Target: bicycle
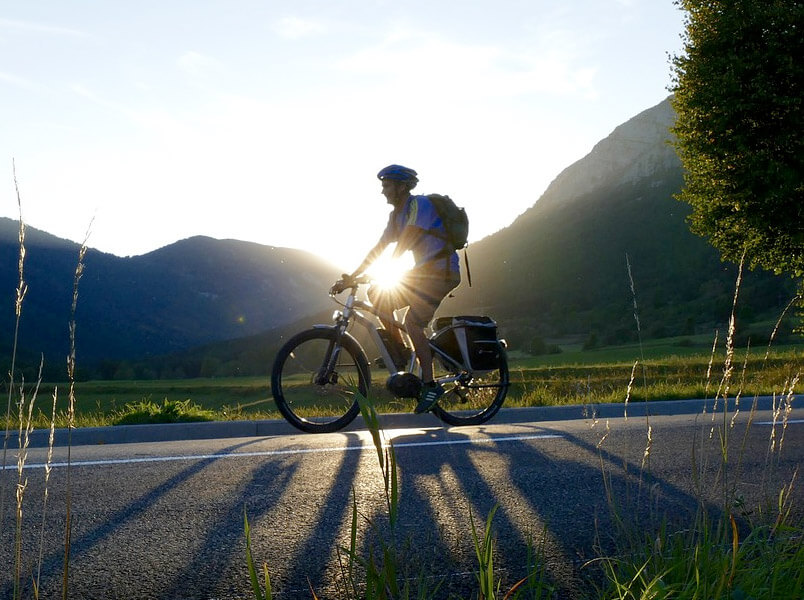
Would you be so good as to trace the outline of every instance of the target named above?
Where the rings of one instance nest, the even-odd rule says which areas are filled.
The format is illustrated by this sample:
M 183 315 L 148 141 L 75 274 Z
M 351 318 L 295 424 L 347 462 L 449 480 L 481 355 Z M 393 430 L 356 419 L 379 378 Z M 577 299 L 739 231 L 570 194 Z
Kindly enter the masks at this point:
M 284 344 L 277 354 L 272 368 L 271 387 L 274 400 L 282 416 L 296 428 L 308 433 L 325 433 L 337 431 L 352 422 L 359 413 L 358 394 L 368 399 L 372 384 L 370 363 L 362 345 L 350 331 L 354 324 L 361 325 L 381 355 L 374 364 L 388 369 L 387 389 L 397 398 L 416 398 L 423 382 L 415 372 L 417 365 L 416 355 L 407 338 L 403 324 L 393 315 L 381 315 L 402 333 L 406 348 L 399 348 L 379 322 L 381 314 L 373 305 L 357 298 L 358 290 L 372 281 L 365 275 L 348 280 L 341 280 L 330 291 L 329 296 L 343 308 L 334 312 L 332 325 L 319 324 L 295 335 Z M 430 412 L 443 421 L 454 426 L 482 424 L 492 418 L 503 404 L 509 385 L 509 374 L 504 340 L 497 339 L 495 322 L 487 317 L 449 317 L 437 319 L 429 343 L 433 354 L 435 380 L 447 390 Z M 335 296 L 348 290 L 349 294 L 342 303 Z

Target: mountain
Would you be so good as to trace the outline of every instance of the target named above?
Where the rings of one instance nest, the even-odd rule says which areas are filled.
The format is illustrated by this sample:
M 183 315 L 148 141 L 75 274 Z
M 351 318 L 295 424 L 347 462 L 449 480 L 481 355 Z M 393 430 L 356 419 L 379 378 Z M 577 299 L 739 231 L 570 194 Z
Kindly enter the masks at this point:
M 439 314 L 487 314 L 495 318 L 512 348 L 530 351 L 546 342 L 582 341 L 604 345 L 654 337 L 685 336 L 721 329 L 730 314 L 737 272 L 735 265 L 723 262 L 706 240 L 691 234 L 685 220 L 691 209 L 674 198 L 683 185 L 682 168 L 669 141 L 674 115 L 668 99 L 616 128 L 586 156 L 560 173 L 540 198 L 510 226 L 469 246 L 473 286 L 462 285 L 442 305 Z M 122 258 L 90 249 L 85 258 L 76 313 L 78 363 L 90 377 L 170 377 L 267 373 L 273 354 L 286 336 L 328 318 L 332 307 L 325 293 L 339 270 L 304 252 L 232 240 L 192 237 L 141 256 Z M 68 325 L 79 245 L 27 227 L 24 277 L 27 287 L 22 310 L 19 357 L 27 364 L 38 364 L 40 351 L 57 377 L 63 377 L 69 345 Z M 794 281 L 758 271 L 745 273 L 740 289 L 738 317 L 741 325 L 774 322 L 795 291 Z M 18 222 L 0 218 L 0 289 L 6 295 L 0 302 L 0 359 L 9 356 L 14 332 L 14 292 L 18 284 Z
M 123 258 L 88 249 L 78 287 L 76 349 L 81 361 L 88 363 L 163 355 L 211 342 L 253 335 L 319 311 L 329 303 L 324 292 L 340 271 L 306 252 L 232 240 L 218 240 L 201 236 L 186 239 L 141 256 Z M 69 323 L 79 245 L 28 227 L 25 232 L 24 280 L 28 289 L 23 301 L 19 335 L 21 355 L 37 357 L 44 352 L 46 364 L 55 364 L 62 371 L 69 348 Z M 0 309 L 0 340 L 4 341 L 3 355 L 11 352 L 15 320 L 14 300 L 19 278 L 18 269 L 19 255 L 18 222 L 0 218 L 0 290 L 6 290 Z
M 669 139 L 675 116 L 668 99 L 619 126 L 585 157 L 560 173 L 541 197 L 508 227 L 468 247 L 473 286 L 462 285 L 442 306 L 441 313 L 481 313 L 493 315 L 510 338 L 581 336 L 613 343 L 644 337 L 710 332 L 729 317 L 737 272 L 736 266 L 720 262 L 718 253 L 705 240 L 690 233 L 685 219 L 691 208 L 673 198 L 683 185 L 683 171 Z M 740 294 L 740 314 L 746 322 L 763 317 L 777 317 L 794 293 L 793 282 L 762 272 L 748 272 L 744 277 Z M 638 332 L 634 315 L 635 300 L 641 327 Z

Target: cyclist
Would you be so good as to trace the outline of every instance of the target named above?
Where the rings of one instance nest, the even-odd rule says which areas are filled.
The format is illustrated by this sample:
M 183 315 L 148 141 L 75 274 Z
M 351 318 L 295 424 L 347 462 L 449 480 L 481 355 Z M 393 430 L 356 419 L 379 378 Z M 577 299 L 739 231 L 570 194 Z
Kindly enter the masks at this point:
M 382 184 L 382 193 L 393 208 L 384 231 L 379 240 L 356 270 L 348 277 L 353 278 L 363 273 L 383 252 L 392 243 L 396 242 L 395 258 L 410 249 L 414 258 L 414 267 L 404 275 L 396 288 L 388 290 L 372 287 L 369 291 L 369 300 L 385 314 L 404 307 L 409 307 L 404 324 L 420 362 L 423 383 L 415 413 L 422 413 L 431 410 L 444 393 L 444 388 L 433 380 L 432 354 L 424 330 L 442 301 L 460 282 L 459 258 L 456 252 L 446 241 L 446 231 L 434 206 L 427 196 L 410 194 L 418 182 L 417 171 L 394 163 L 382 169 L 377 175 Z M 385 328 L 399 347 L 403 347 L 400 331 L 383 320 Z

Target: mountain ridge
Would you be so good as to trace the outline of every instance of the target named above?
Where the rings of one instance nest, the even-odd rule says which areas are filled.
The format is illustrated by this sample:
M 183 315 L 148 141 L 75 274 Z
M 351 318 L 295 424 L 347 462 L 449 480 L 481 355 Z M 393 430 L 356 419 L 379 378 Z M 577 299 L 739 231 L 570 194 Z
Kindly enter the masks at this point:
M 300 314 L 316 313 L 327 303 L 324 292 L 338 274 L 337 268 L 304 251 L 233 240 L 218 240 L 204 236 L 193 236 L 139 256 L 120 257 L 88 248 L 85 254 L 75 316 L 77 354 L 86 362 L 95 363 L 106 360 L 130 360 L 185 350 L 203 344 L 255 334 L 297 319 Z M 20 350 L 31 355 L 44 353 L 47 362 L 61 365 L 69 350 L 68 322 L 80 245 L 26 226 L 23 277 L 28 290 L 23 301 L 20 325 Z M 0 218 L 0 289 L 14 291 L 19 283 L 19 222 Z M 0 337 L 10 353 L 14 319 L 14 299 L 8 292 L 0 316 Z

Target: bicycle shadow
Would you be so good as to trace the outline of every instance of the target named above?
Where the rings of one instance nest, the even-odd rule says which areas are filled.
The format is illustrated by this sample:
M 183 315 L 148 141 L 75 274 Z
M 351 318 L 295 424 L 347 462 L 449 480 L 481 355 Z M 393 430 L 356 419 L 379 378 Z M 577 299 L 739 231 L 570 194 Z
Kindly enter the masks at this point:
M 431 428 L 385 432 L 392 440 L 398 465 L 401 499 L 398 526 L 391 532 L 384 514 L 384 489 L 375 451 L 365 430 L 336 434 L 332 445 L 311 453 L 309 443 L 291 438 L 269 459 L 259 456 L 222 462 L 224 455 L 245 451 L 264 442 L 258 438 L 231 445 L 212 456 L 183 467 L 148 492 L 121 505 L 86 528 L 86 520 L 75 529 L 72 551 L 75 562 L 70 590 L 82 597 L 204 598 L 248 595 L 250 587 L 245 563 L 244 510 L 252 526 L 252 546 L 257 563 L 267 562 L 275 589 L 281 597 L 310 597 L 310 585 L 323 596 L 331 596 L 337 582 L 344 583 L 337 556 L 339 548 L 348 547 L 353 493 L 357 499 L 360 556 L 376 549 L 376 533 L 399 545 L 403 566 L 412 578 L 426 572 L 433 584 L 443 580 L 440 595 L 462 594 L 476 589 L 474 574 L 477 568 L 471 536 L 471 519 L 482 534 L 488 512 L 498 506 L 492 525 L 497 544 L 495 560 L 505 588 L 528 574 L 528 544 L 538 549 L 543 542 L 546 576 L 562 596 L 578 596 L 580 566 L 594 555 L 595 546 L 616 526 L 611 515 L 611 496 L 621 502 L 620 510 L 652 516 L 653 503 L 695 511 L 699 501 L 685 490 L 642 469 L 640 441 L 630 453 L 611 452 L 590 436 L 536 424 L 517 427 L 514 434 L 502 434 L 492 425 L 473 428 Z M 160 572 L 153 583 L 139 582 L 137 572 L 115 569 L 134 548 L 118 547 L 133 535 L 157 535 L 149 521 L 175 495 L 187 504 L 174 508 L 177 524 L 165 519 L 162 538 L 181 538 L 186 527 L 204 531 L 187 551 L 173 554 L 162 547 L 157 536 L 152 542 L 153 562 L 140 563 Z M 60 586 L 63 552 L 49 549 L 43 562 L 43 594 Z M 11 595 L 9 582 L 0 587 L 0 598 Z M 101 565 L 111 573 L 87 572 Z
M 495 562 L 507 587 L 526 576 L 540 547 L 547 580 L 562 596 L 577 597 L 583 585 L 578 571 L 585 562 L 597 556 L 596 547 L 607 542 L 607 535 L 615 528 L 613 510 L 627 511 L 631 517 L 652 518 L 652 505 L 660 500 L 672 510 L 695 511 L 699 500 L 677 486 L 645 472 L 641 464 L 610 452 L 580 437 L 550 427 L 534 426 L 519 429 L 527 434 L 496 442 L 488 427 L 465 429 L 434 429 L 394 437 L 393 443 L 401 475 L 400 528 L 413 547 L 426 549 L 428 558 L 420 557 L 422 564 L 439 565 L 430 575 L 444 580 L 444 593 L 466 594 L 475 587 L 474 572 L 478 569 L 472 537 L 472 521 L 481 536 L 487 515 L 497 506 L 492 526 L 497 543 Z M 577 461 L 572 454 L 599 457 L 599 465 Z M 557 453 L 556 444 L 564 446 L 570 452 Z M 477 436 L 489 435 L 487 441 L 476 441 Z
M 284 457 L 277 460 L 257 459 L 246 484 L 230 496 L 228 506 L 221 512 L 209 534 L 196 550 L 193 560 L 174 576 L 173 583 L 163 594 L 164 598 L 184 597 L 187 578 L 193 578 L 196 589 L 216 590 L 222 594 L 248 595 L 250 591 L 245 559 L 244 506 L 251 526 L 251 542 L 256 565 L 267 564 L 275 591 L 286 597 L 309 596 L 310 586 L 337 578 L 337 571 L 328 555 L 342 544 L 342 527 L 351 509 L 351 492 L 362 458 L 363 440 L 356 436 L 346 436 L 346 449 L 336 468 L 322 476 L 311 476 L 309 455 L 304 452 L 293 454 L 294 445 L 283 447 Z M 225 565 L 227 569 L 209 573 L 207 565 Z M 346 485 L 332 485 L 339 481 Z M 302 450 L 308 446 L 300 444 Z

